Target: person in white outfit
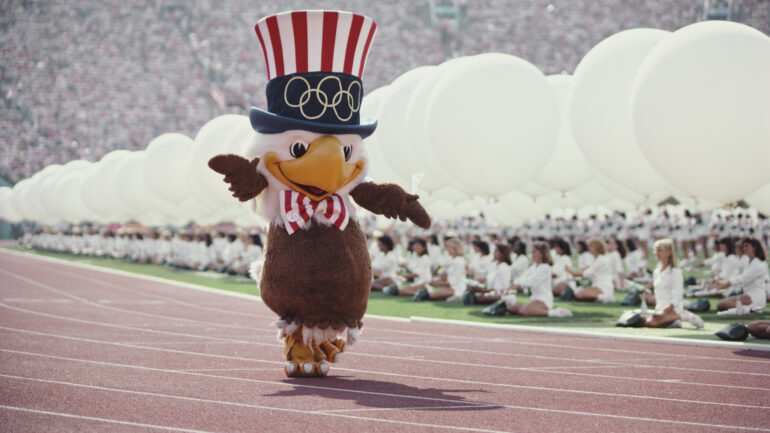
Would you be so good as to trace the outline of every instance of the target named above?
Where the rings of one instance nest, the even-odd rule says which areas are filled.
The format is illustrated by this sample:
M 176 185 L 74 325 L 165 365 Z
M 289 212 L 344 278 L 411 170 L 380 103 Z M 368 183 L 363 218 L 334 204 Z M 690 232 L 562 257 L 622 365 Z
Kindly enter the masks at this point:
M 583 288 L 575 293 L 575 299 L 579 301 L 593 302 L 598 300 L 602 302 L 610 302 L 614 301 L 613 274 L 613 269 L 609 258 L 606 253 L 606 245 L 600 238 L 593 238 L 588 241 L 588 249 L 595 259 L 593 263 L 587 268 L 580 271 L 569 269 L 566 270 L 575 277 L 586 277 L 591 279 L 593 285 Z
M 478 279 L 476 284 L 469 289 L 475 293 L 475 303 L 480 304 L 490 304 L 500 300 L 501 295 L 507 291 L 510 286 L 511 279 L 510 275 L 511 263 L 510 250 L 507 244 L 496 244 L 494 254 L 494 261 L 485 278 Z
M 532 264 L 525 273 L 516 279 L 510 289 L 518 291 L 524 288 L 529 288 L 531 295 L 531 299 L 529 303 L 525 304 L 518 304 L 512 303 L 507 305 L 507 311 L 512 314 L 516 314 L 524 316 L 548 316 L 550 311 L 553 307 L 552 280 L 552 266 L 554 262 L 551 259 L 547 243 L 543 242 L 535 242 L 532 246 Z
M 625 246 L 614 235 L 609 237 L 607 244 L 607 255 L 610 261 L 612 267 L 613 283 L 615 289 L 621 290 L 625 290 L 625 283 L 623 263 L 623 259 L 626 255 Z
M 552 293 L 556 296 L 560 296 L 564 289 L 570 285 L 572 281 L 572 277 L 566 270 L 572 266 L 570 245 L 565 240 L 558 238 L 555 242 L 556 255 L 551 257 L 552 259 L 553 283 Z
M 432 279 L 431 260 L 428 254 L 427 242 L 422 238 L 416 238 L 411 241 L 410 245 L 411 253 L 407 262 L 407 268 L 409 273 L 402 276 L 407 279 L 413 279 L 412 284 L 403 287 L 397 290 L 384 290 L 385 294 L 390 296 L 394 295 L 403 296 L 413 296 L 419 289 L 426 288 Z
M 670 239 L 661 239 L 655 242 L 654 247 L 657 262 L 657 266 L 653 273 L 653 279 L 651 283 L 654 288 L 654 298 L 649 303 L 656 306 L 654 312 L 643 316 L 643 326 L 652 327 L 658 328 L 676 326 L 679 319 L 684 319 L 699 328 L 703 328 L 703 321 L 695 315 L 683 309 L 683 301 L 684 279 L 682 271 L 679 267 L 674 245 Z
M 627 279 L 636 280 L 642 279 L 646 280 L 647 272 L 647 258 L 642 250 L 638 248 L 635 241 L 630 238 L 626 240 L 626 246 L 628 251 L 624 259 L 627 272 L 625 276 Z
M 516 240 L 512 245 L 509 243 L 512 255 L 511 276 L 511 282 L 523 274 L 529 266 L 529 260 L 527 256 L 527 246 L 522 240 Z
M 743 314 L 763 310 L 767 301 L 767 288 L 770 283 L 770 276 L 765 252 L 760 242 L 755 237 L 750 237 L 743 240 L 742 245 L 743 253 L 750 260 L 749 265 L 741 274 L 717 285 L 718 289 L 737 288 L 743 289 L 743 294 L 730 297 L 719 302 L 717 306 L 718 311 L 724 311 L 735 308 L 737 314 Z M 739 311 L 739 302 L 747 311 Z
M 445 257 L 441 265 L 444 270 L 444 272 L 436 278 L 432 280 L 424 295 L 415 300 L 431 300 L 435 301 L 444 300 L 457 300 L 467 288 L 466 265 L 466 261 L 464 257 L 464 251 L 462 243 L 457 238 L 451 238 L 444 242 L 448 257 Z
M 595 261 L 595 257 L 589 252 L 587 243 L 583 240 L 577 241 L 578 266 L 578 270 L 585 270 Z
M 372 268 L 374 280 L 371 289 L 374 291 L 382 291 L 385 287 L 403 282 L 403 278 L 399 277 L 398 272 L 399 268 L 398 259 L 394 250 L 394 243 L 392 239 L 389 235 L 382 235 L 376 239 L 376 243 L 379 253 L 375 255 L 372 260 Z

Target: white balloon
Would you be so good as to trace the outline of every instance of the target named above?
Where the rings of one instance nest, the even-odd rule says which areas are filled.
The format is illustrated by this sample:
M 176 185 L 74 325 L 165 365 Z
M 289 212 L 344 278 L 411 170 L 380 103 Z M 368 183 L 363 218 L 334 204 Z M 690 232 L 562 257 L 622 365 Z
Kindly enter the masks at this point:
M 747 195 L 745 199 L 748 203 L 759 211 L 766 215 L 770 215 L 770 182 L 762 187 L 748 195 Z
M 524 184 L 518 187 L 517 191 L 521 192 L 529 196 L 534 197 L 545 195 L 553 192 L 553 190 L 538 183 L 534 181 L 529 181 Z
M 25 210 L 26 218 L 35 221 L 45 223 L 57 222 L 55 221 L 50 221 L 54 216 L 48 213 L 42 202 L 42 197 L 44 189 L 44 184 L 49 176 L 57 174 L 63 167 L 58 164 L 53 164 L 46 167 L 32 176 L 29 183 L 23 191 L 21 197 L 23 206 Z
M 409 120 L 407 113 L 408 105 L 415 89 L 422 79 L 435 69 L 435 66 L 421 66 L 406 72 L 394 80 L 389 87 L 389 91 L 383 96 L 379 104 L 378 113 L 377 139 L 378 145 L 382 147 L 383 153 L 388 163 L 401 178 L 411 182 L 413 175 L 424 174 L 424 168 L 417 157 L 414 147 L 418 145 L 408 133 L 407 127 Z
M 652 165 L 672 183 L 688 193 L 697 197 L 726 203 L 742 198 L 770 180 L 770 63 L 770 38 L 757 30 L 742 24 L 724 21 L 704 21 L 681 28 L 653 49 L 640 68 L 631 97 L 634 130 L 639 144 Z
M 29 212 L 23 200 L 23 197 L 29 185 L 31 178 L 27 178 L 20 181 L 15 184 L 13 188 L 13 208 L 18 212 L 20 216 L 23 220 L 27 220 L 31 219 Z
M 559 137 L 550 159 L 534 179 L 534 181 L 550 189 L 563 192 L 577 187 L 590 181 L 592 177 L 588 162 L 575 141 L 569 119 L 569 112 L 568 97 L 574 80 L 571 75 L 563 74 L 546 76 L 546 79 L 556 94 L 560 109 Z
M 8 187 L 0 187 L 0 218 L 14 224 L 21 222 L 23 218 L 16 209 L 13 196 L 14 192 L 12 188 Z
M 84 181 L 95 169 L 95 164 L 88 161 L 82 161 L 83 163 L 69 168 L 65 165 L 65 172 L 60 177 L 58 183 L 54 189 L 54 192 L 58 198 L 58 206 L 62 219 L 71 223 L 78 223 L 88 220 L 89 215 L 87 209 L 80 192 Z
M 131 156 L 131 151 L 119 149 L 108 153 L 96 164 L 93 172 L 82 182 L 80 194 L 84 203 L 89 209 L 91 216 L 89 220 L 105 223 L 122 221 L 129 210 L 124 206 L 118 195 L 116 185 L 123 180 L 118 178 L 117 169 L 121 163 Z
M 439 162 L 474 194 L 497 196 L 517 187 L 533 177 L 545 164 L 553 151 L 558 135 L 559 112 L 556 97 L 541 71 L 525 60 L 507 54 L 489 53 L 476 56 L 472 62 L 464 62 L 440 77 L 433 90 L 428 105 L 428 121 L 431 147 Z
M 629 110 L 631 89 L 638 69 L 645 57 L 656 45 L 669 36 L 670 32 L 655 29 L 639 28 L 617 33 L 603 40 L 589 51 L 577 66 L 569 100 L 569 113 L 573 135 L 584 156 L 596 169 L 616 183 L 641 194 L 647 194 L 667 188 L 667 182 L 649 163 L 636 143 Z
M 222 205 L 231 204 L 234 199 L 228 190 L 228 186 L 223 180 L 223 176 L 210 168 L 207 163 L 213 156 L 225 153 L 234 153 L 240 150 L 232 148 L 233 144 L 229 139 L 230 135 L 243 130 L 246 126 L 251 127 L 248 117 L 243 115 L 227 114 L 217 117 L 207 122 L 198 132 L 194 140 L 193 149 L 186 163 L 184 174 L 189 193 L 198 200 L 201 205 L 212 209 Z
M 386 182 L 395 183 L 409 190 L 411 184 L 397 174 L 389 165 L 382 145 L 379 141 L 379 136 L 380 128 L 378 122 L 378 127 L 375 132 L 364 140 L 364 145 L 368 154 L 367 163 L 369 167 L 367 175 L 377 182 Z M 390 86 L 383 86 L 372 91 L 363 98 L 361 110 L 361 118 L 370 117 L 377 118 L 380 104 L 390 91 Z
M 439 78 L 453 68 L 459 67 L 462 63 L 473 59 L 473 55 L 468 57 L 461 57 L 449 60 L 439 65 L 423 76 L 411 94 L 406 111 L 406 133 L 413 144 L 413 151 L 424 175 L 421 181 L 420 186 L 428 191 L 432 191 L 446 186 L 450 186 L 467 194 L 466 185 L 458 182 L 452 174 L 439 162 L 430 145 L 430 130 L 427 119 L 429 99 Z
M 182 201 L 188 194 L 184 175 L 187 161 L 194 148 L 194 143 L 192 139 L 183 134 L 177 133 L 165 133 L 153 139 L 148 145 L 146 149 L 147 156 L 143 159 L 143 178 L 146 185 L 159 197 L 174 203 Z
M 483 212 L 486 219 L 499 225 L 515 226 L 520 224 L 523 221 L 521 217 L 509 211 L 505 206 L 498 202 L 494 203 L 487 203 L 483 208 Z
M 146 157 L 150 154 L 145 151 L 135 151 L 117 168 L 119 181 L 116 186 L 119 197 L 128 210 L 127 216 L 131 219 L 136 220 L 141 214 L 150 210 L 147 198 L 147 190 L 145 178 Z M 171 171 L 168 176 L 174 176 Z
M 593 180 L 571 191 L 571 193 L 587 203 L 592 204 L 598 204 L 609 200 L 613 198 L 613 194 L 608 191 L 605 187 L 596 180 Z

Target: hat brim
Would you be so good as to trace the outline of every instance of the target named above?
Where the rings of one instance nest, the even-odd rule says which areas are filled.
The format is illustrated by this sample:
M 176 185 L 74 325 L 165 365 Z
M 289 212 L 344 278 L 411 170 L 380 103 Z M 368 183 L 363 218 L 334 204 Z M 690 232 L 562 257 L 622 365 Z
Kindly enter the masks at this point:
M 370 136 L 375 130 L 377 126 L 377 119 L 369 118 L 362 119 L 360 124 L 356 125 L 345 125 L 321 123 L 280 116 L 255 107 L 251 107 L 249 111 L 249 117 L 252 126 L 255 131 L 266 134 L 280 133 L 289 130 L 305 130 L 313 132 L 328 134 L 356 134 L 364 138 Z

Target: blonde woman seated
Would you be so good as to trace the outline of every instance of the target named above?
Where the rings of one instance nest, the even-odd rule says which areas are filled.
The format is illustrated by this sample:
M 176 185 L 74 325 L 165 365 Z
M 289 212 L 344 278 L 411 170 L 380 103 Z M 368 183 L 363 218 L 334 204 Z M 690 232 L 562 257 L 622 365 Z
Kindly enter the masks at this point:
M 717 284 L 717 289 L 742 288 L 743 294 L 730 297 L 719 302 L 717 306 L 718 311 L 726 311 L 737 314 L 744 314 L 763 310 L 767 302 L 767 287 L 770 282 L 770 277 L 764 249 L 756 238 L 750 237 L 743 240 L 742 245 L 743 254 L 749 259 L 749 265 L 741 274 L 725 282 Z
M 500 300 L 501 295 L 508 289 L 511 280 L 510 273 L 511 263 L 510 250 L 508 246 L 504 244 L 497 244 L 494 253 L 494 260 L 492 266 L 488 272 L 486 278 L 479 279 L 475 285 L 469 287 L 469 290 L 475 294 L 474 301 L 477 304 L 490 304 Z
M 467 289 L 466 276 L 466 261 L 464 257 L 464 251 L 462 243 L 454 237 L 445 241 L 445 247 L 449 257 L 444 262 L 442 266 L 445 271 L 438 277 L 432 280 L 427 288 L 416 292 L 414 301 L 432 300 L 434 301 L 445 300 L 449 301 L 459 299 L 460 295 Z
M 614 297 L 613 278 L 613 268 L 609 258 L 606 254 L 606 245 L 600 238 L 593 238 L 588 241 L 588 250 L 594 258 L 593 262 L 589 267 L 584 270 L 578 271 L 567 268 L 565 269 L 574 277 L 585 277 L 591 279 L 592 285 L 584 288 L 575 293 L 575 299 L 579 301 L 590 302 L 598 301 L 605 302 L 611 302 L 615 301 Z
M 524 288 L 529 288 L 531 295 L 530 303 L 524 304 L 511 303 L 507 305 L 507 311 L 512 314 L 516 314 L 524 316 L 548 316 L 550 311 L 553 307 L 552 280 L 552 268 L 553 262 L 551 258 L 547 243 L 543 242 L 534 242 L 532 245 L 532 265 L 527 269 L 523 275 L 515 279 L 514 283 L 509 290 L 518 291 Z
M 658 264 L 653 273 L 653 279 L 651 283 L 655 289 L 652 299 L 648 299 L 648 304 L 656 306 L 653 314 L 644 314 L 643 319 L 643 326 L 661 328 L 675 326 L 678 320 L 683 319 L 699 328 L 703 328 L 703 322 L 699 317 L 688 311 L 683 309 L 683 301 L 684 279 L 683 274 L 679 266 L 673 243 L 670 239 L 660 239 L 653 244 Z

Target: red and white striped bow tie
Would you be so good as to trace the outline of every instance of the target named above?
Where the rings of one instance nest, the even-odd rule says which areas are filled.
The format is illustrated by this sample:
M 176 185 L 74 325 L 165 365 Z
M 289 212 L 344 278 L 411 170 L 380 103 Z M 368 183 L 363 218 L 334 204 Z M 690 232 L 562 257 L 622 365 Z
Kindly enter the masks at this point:
M 281 216 L 284 222 L 287 233 L 292 234 L 302 228 L 309 226 L 311 220 L 314 216 L 320 222 L 330 224 L 343 231 L 349 222 L 349 215 L 341 196 L 337 194 L 332 195 L 319 202 L 315 202 L 303 194 L 292 190 L 284 190 L 279 195 L 281 210 Z

